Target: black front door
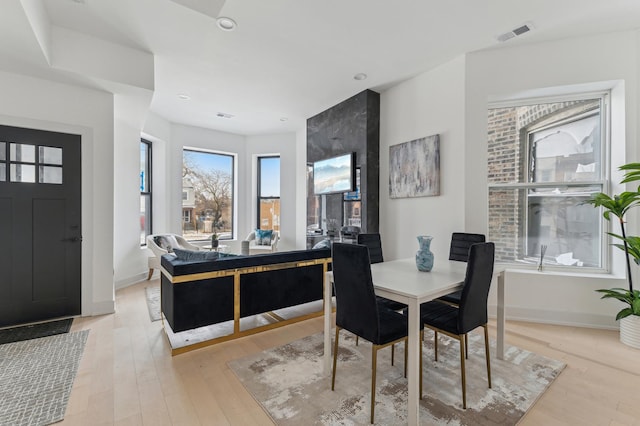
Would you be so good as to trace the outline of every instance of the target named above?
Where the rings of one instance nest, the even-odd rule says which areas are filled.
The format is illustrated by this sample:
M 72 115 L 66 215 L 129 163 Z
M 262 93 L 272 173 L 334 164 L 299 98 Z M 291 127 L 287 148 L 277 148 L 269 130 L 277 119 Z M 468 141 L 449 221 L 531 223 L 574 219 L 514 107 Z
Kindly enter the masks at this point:
M 17 324 L 81 314 L 81 165 L 80 136 L 46 131 L 5 126 L 0 126 L 0 239 L 5 243 L 0 257 L 0 327 Z

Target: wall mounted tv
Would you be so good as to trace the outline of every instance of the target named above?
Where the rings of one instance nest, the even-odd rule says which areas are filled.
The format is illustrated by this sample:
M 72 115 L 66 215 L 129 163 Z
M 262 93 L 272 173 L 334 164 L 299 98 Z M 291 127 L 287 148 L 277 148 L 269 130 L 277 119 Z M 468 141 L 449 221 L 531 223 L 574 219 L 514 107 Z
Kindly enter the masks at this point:
M 355 152 L 346 154 L 314 162 L 313 167 L 314 194 L 319 195 L 350 192 L 355 190 Z

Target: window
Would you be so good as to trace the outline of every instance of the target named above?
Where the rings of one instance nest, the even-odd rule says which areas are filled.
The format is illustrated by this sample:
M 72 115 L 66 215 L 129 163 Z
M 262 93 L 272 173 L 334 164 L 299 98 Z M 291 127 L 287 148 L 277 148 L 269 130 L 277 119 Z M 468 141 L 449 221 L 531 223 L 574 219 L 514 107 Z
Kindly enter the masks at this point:
M 152 233 L 152 222 L 151 218 L 152 206 L 151 181 L 151 165 L 152 151 L 151 142 L 141 139 L 140 146 L 140 245 L 146 245 L 146 237 Z
M 258 157 L 258 221 L 257 228 L 262 229 L 272 229 L 278 231 L 280 230 L 280 156 Z
M 522 103 L 518 105 L 490 109 L 488 115 L 489 240 L 496 242 L 496 260 L 500 262 L 528 264 L 538 264 L 544 250 L 543 264 L 561 267 L 605 268 L 605 247 L 603 239 L 603 223 L 600 211 L 589 205 L 582 205 L 593 193 L 606 191 L 604 154 L 608 147 L 607 126 L 607 94 L 563 101 L 544 103 Z
M 235 159 L 233 155 L 186 149 L 183 152 L 183 162 L 182 231 L 184 238 L 191 241 L 209 239 L 212 233 L 217 233 L 220 239 L 233 239 L 234 195 L 234 189 L 233 180 Z

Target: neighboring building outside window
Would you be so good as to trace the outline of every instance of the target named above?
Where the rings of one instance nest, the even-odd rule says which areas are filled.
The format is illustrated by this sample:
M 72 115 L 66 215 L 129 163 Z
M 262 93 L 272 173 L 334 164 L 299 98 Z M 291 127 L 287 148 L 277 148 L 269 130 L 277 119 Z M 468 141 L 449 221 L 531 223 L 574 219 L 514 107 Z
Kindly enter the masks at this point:
M 263 157 L 258 157 L 258 213 L 258 219 L 257 228 L 262 229 L 280 231 L 280 156 L 265 156 Z
M 152 233 L 152 220 L 151 215 L 152 211 L 151 172 L 152 146 L 150 142 L 141 138 L 140 147 L 140 245 L 146 245 L 146 237 Z
M 235 160 L 234 155 L 191 149 L 184 149 L 183 153 L 182 224 L 182 233 L 186 240 L 208 240 L 215 231 L 220 239 L 233 239 L 234 174 Z
M 548 266 L 605 269 L 606 263 L 603 222 L 600 210 L 581 203 L 594 193 L 606 191 L 606 154 L 609 143 L 607 128 L 608 118 L 607 93 L 564 101 L 543 103 L 539 101 L 511 106 L 491 108 L 488 113 L 489 240 L 496 242 L 496 262 L 537 265 L 544 250 L 543 264 Z

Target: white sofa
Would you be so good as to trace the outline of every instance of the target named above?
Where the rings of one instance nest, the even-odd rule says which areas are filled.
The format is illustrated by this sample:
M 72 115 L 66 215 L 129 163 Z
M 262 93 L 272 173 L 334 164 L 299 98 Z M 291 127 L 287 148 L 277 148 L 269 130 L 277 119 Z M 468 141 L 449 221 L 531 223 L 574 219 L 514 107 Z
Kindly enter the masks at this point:
M 245 241 L 249 241 L 249 254 L 256 254 L 276 252 L 279 239 L 279 231 L 273 231 L 271 239 L 271 243 L 268 245 L 258 245 L 256 242 L 255 230 L 246 237 Z
M 174 234 L 153 234 L 147 236 L 146 240 L 148 249 L 154 254 L 148 258 L 148 263 L 149 271 L 147 280 L 149 280 L 153 274 L 154 269 L 160 269 L 160 262 L 161 256 L 170 252 L 169 247 L 172 251 L 175 248 L 179 248 L 187 250 L 200 250 L 200 247 L 197 246 L 190 243 L 181 236 Z

